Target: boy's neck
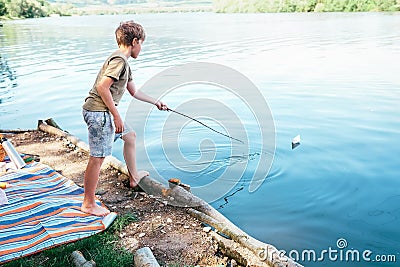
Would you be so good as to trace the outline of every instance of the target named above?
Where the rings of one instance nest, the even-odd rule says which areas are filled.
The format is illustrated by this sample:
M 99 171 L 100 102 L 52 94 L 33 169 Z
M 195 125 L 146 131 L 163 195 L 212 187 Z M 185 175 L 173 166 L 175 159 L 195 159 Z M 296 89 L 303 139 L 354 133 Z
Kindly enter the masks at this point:
M 131 52 L 132 46 L 128 46 L 120 45 L 119 47 L 119 51 L 124 54 L 127 59 L 129 59 L 130 55 L 131 57 Z

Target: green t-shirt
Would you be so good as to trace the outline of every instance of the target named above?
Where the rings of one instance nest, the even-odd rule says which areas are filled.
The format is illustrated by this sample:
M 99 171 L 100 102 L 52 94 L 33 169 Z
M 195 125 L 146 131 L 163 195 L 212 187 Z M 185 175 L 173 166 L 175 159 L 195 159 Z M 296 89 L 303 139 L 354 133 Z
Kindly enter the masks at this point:
M 110 91 L 115 105 L 117 105 L 121 99 L 126 89 L 128 82 L 132 80 L 132 73 L 129 65 L 127 59 L 124 54 L 117 50 L 106 60 L 98 74 L 95 82 L 92 88 L 89 92 L 89 96 L 85 100 L 83 108 L 90 111 L 107 111 L 108 109 L 98 93 L 97 88 L 98 84 L 103 77 L 107 76 L 113 79 L 113 83 L 110 88 Z

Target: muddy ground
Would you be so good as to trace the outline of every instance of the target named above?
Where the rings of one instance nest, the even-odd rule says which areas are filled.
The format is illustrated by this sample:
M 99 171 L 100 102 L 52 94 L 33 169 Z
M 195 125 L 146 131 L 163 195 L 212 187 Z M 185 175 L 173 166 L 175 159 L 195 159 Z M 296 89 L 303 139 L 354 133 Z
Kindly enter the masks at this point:
M 120 214 L 132 213 L 138 217 L 140 221 L 129 224 L 120 235 L 119 245 L 133 252 L 138 248 L 146 246 L 150 247 L 159 263 L 164 266 L 193 266 L 198 265 L 202 266 L 235 265 L 232 261 L 219 252 L 218 246 L 209 233 L 204 232 L 200 221 L 187 214 L 185 208 L 167 206 L 143 192 L 132 190 L 128 185 L 128 177 L 112 168 L 104 165 L 101 172 L 97 193 L 100 200 L 111 210 Z M 38 155 L 41 162 L 50 166 L 66 177 L 83 187 L 83 180 L 84 172 L 88 159 L 88 153 L 76 147 L 63 138 L 38 131 L 15 134 L 6 134 L 7 138 L 14 144 L 18 152 Z

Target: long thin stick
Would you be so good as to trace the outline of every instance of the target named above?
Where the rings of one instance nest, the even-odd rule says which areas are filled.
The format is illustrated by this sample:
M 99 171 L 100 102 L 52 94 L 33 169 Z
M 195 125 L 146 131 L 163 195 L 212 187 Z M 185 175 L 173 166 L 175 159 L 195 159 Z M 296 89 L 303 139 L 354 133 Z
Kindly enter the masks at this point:
M 231 139 L 239 142 L 243 144 L 244 144 L 244 142 L 240 140 L 223 133 L 216 130 L 212 128 L 200 121 L 185 114 L 179 112 L 175 110 L 168 108 L 167 111 L 171 111 L 179 115 L 183 116 L 192 120 L 206 127 L 215 132 Z

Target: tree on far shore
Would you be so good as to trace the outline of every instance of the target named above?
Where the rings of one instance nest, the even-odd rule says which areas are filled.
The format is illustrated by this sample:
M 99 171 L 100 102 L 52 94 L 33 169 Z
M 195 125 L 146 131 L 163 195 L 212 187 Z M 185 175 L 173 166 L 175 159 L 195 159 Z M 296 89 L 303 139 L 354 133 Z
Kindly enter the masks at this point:
M 4 16 L 12 18 L 32 18 L 43 17 L 48 15 L 47 11 L 49 6 L 48 2 L 44 0 L 0 0 L 0 16 Z

